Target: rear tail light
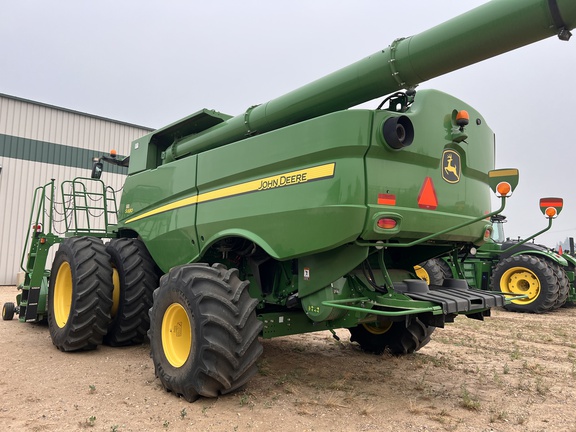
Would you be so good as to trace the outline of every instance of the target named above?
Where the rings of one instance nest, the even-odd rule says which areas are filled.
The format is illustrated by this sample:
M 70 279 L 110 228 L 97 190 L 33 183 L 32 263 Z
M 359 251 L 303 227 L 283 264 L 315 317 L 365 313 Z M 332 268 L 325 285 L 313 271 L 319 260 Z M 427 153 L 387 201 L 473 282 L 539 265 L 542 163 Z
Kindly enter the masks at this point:
M 392 229 L 396 228 L 397 224 L 397 220 L 390 218 L 386 218 L 384 217 L 377 220 L 377 226 L 382 229 Z

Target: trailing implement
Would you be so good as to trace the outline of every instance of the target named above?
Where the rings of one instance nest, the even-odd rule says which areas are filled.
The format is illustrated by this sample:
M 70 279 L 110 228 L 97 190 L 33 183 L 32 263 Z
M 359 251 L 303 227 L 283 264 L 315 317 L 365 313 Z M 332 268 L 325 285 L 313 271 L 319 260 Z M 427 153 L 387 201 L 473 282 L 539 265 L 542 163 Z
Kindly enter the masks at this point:
M 494 169 L 494 134 L 478 111 L 459 99 L 435 90 L 414 90 L 420 82 L 556 34 L 565 40 L 576 23 L 576 4 L 567 0 L 555 2 L 560 21 L 545 0 L 495 1 L 413 37 L 395 40 L 388 48 L 332 74 L 264 104 L 251 107 L 236 117 L 205 109 L 132 142 L 130 157 L 103 156 L 94 166 L 93 177 L 100 178 L 104 160 L 129 167 L 115 223 L 107 223 L 102 238 L 112 239 L 105 248 L 98 239 L 87 240 L 92 231 L 70 235 L 76 239 L 56 255 L 51 272 L 41 272 L 55 298 L 29 318 L 72 316 L 85 282 L 79 269 L 92 260 L 99 261 L 90 280 L 92 307 L 105 315 L 90 335 L 58 337 L 59 328 L 50 327 L 56 345 L 90 350 L 100 340 L 111 344 L 138 343 L 147 324 L 155 371 L 166 389 L 189 400 L 232 392 L 245 384 L 256 371 L 256 362 L 262 351 L 260 339 L 323 330 L 350 329 L 351 339 L 367 352 L 412 353 L 428 343 L 434 330 L 462 315 L 481 320 L 507 301 L 502 294 L 469 289 L 464 281 L 449 278 L 440 286 L 417 279 L 413 266 L 444 253 L 481 246 L 490 237 L 491 225 L 486 218 L 500 213 L 518 181 L 518 169 Z M 27 265 L 28 274 L 19 303 L 20 319 L 28 322 L 30 292 L 36 290 L 37 266 Z M 385 95 L 385 100 L 374 110 L 348 108 Z M 41 231 L 32 238 L 55 244 L 61 240 Z M 491 189 L 500 199 L 500 208 L 491 211 Z M 79 246 L 91 244 L 92 258 Z M 102 249 L 110 257 L 102 265 Z M 144 311 L 152 295 L 150 312 Z

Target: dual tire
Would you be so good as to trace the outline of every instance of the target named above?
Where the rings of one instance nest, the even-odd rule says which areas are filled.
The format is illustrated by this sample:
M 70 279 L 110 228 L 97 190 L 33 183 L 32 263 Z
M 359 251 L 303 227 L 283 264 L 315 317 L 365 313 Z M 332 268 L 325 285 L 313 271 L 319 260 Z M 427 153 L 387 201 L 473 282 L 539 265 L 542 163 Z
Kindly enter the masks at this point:
M 531 255 L 515 255 L 502 260 L 496 265 L 492 274 L 491 284 L 493 288 L 504 293 L 523 294 L 528 297 L 524 299 L 513 300 L 510 304 L 505 306 L 506 310 L 517 312 L 542 313 L 555 309 L 565 303 L 569 289 L 569 283 L 563 270 L 557 265 L 539 257 Z
M 140 241 L 133 239 L 114 239 L 106 247 L 100 239 L 92 237 L 67 238 L 61 243 L 53 263 L 48 294 L 48 324 L 51 337 L 55 346 L 62 351 L 72 351 L 91 350 L 104 343 L 114 346 L 128 345 L 142 343 L 149 325 L 148 317 L 146 312 L 151 305 L 153 289 L 157 286 L 157 277 L 153 261 Z
M 243 386 L 257 371 L 256 362 L 263 350 L 258 338 L 263 324 L 257 318 L 255 313 L 257 302 L 248 292 L 248 282 L 240 280 L 236 269 L 229 270 L 222 265 L 189 264 L 173 268 L 169 273 L 161 278 L 159 287 L 156 267 L 143 244 L 135 239 L 114 239 L 105 246 L 99 239 L 91 237 L 68 238 L 61 243 L 53 263 L 48 296 L 48 324 L 53 343 L 60 351 L 75 351 L 90 350 L 103 343 L 114 346 L 120 346 L 141 343 L 148 334 L 151 342 L 151 353 L 157 375 L 166 389 L 192 402 L 201 396 L 212 397 L 231 392 Z

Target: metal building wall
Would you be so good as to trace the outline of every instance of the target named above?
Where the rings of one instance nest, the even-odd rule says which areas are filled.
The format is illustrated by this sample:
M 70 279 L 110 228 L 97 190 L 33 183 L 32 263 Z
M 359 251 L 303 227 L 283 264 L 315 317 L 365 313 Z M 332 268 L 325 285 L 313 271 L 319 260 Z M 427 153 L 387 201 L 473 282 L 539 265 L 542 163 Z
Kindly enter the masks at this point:
M 120 155 L 127 155 L 132 141 L 150 132 L 152 129 L 81 113 L 6 95 L 0 95 L 0 285 L 15 285 L 27 233 L 34 189 L 55 179 L 58 191 L 60 182 L 79 176 L 90 177 L 91 157 L 107 154 L 112 149 L 116 149 Z M 111 172 L 115 167 L 106 164 L 102 180 L 114 189 L 120 191 L 122 186 L 124 174 Z M 57 224 L 55 231 L 63 230 L 62 224 Z M 56 200 L 61 199 L 58 192 Z

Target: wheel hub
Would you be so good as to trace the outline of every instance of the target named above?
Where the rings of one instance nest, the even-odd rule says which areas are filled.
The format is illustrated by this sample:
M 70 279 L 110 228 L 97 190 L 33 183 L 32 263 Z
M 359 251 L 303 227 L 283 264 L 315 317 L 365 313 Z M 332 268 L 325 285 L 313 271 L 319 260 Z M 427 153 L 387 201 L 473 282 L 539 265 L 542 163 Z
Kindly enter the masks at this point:
M 55 322 L 59 328 L 64 328 L 68 321 L 72 305 L 73 284 L 71 268 L 69 262 L 63 262 L 59 268 L 56 276 L 56 280 L 54 286 L 54 306 L 53 306 Z
M 540 294 L 541 288 L 540 282 L 537 276 L 529 270 L 525 268 L 514 267 L 505 272 L 501 280 L 501 291 L 509 293 L 527 295 L 528 297 L 524 299 L 512 300 L 513 303 L 520 304 L 528 304 L 537 299 Z
M 192 327 L 187 313 L 184 307 L 178 303 L 173 303 L 165 311 L 162 321 L 161 334 L 163 351 L 166 358 L 171 365 L 176 368 L 182 367 L 188 359 L 192 345 Z

